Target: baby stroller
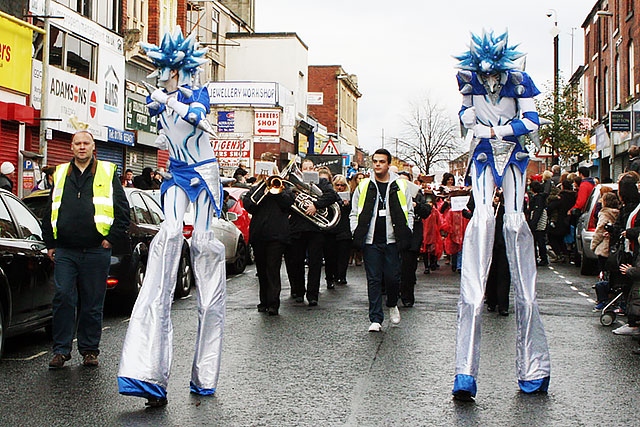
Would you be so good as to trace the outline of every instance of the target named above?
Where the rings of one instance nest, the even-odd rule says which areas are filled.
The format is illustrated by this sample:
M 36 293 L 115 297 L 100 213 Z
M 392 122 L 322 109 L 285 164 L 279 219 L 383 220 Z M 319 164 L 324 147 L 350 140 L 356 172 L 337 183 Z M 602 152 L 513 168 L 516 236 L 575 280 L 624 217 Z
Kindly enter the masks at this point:
M 610 255 L 607 261 L 607 267 L 603 277 L 595 286 L 596 293 L 598 301 L 608 301 L 601 310 L 600 323 L 604 326 L 610 326 L 615 322 L 617 315 L 624 315 L 625 311 L 626 300 L 625 296 L 629 289 L 628 279 L 620 273 L 619 268 L 620 264 L 626 264 L 631 263 L 632 254 L 625 251 L 624 241 L 624 237 L 618 235 L 618 238 L 611 242 L 615 242 L 610 249 Z M 604 228 L 611 233 L 612 230 L 609 224 Z
M 620 309 L 623 308 L 624 302 L 624 291 L 622 287 L 616 287 L 618 286 L 611 287 L 608 280 L 602 280 L 597 282 L 595 286 L 599 301 L 601 295 L 606 295 L 606 300 L 608 300 L 610 295 L 615 295 L 604 306 L 601 311 L 600 322 L 603 326 L 610 326 L 615 322 L 617 315 L 621 315 Z

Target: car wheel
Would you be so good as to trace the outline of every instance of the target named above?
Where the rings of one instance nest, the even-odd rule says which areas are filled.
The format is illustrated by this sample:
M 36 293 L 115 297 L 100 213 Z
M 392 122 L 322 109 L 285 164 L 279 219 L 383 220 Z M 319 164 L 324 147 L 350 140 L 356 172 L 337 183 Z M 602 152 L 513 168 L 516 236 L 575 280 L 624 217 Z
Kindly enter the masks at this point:
M 1 358 L 3 354 L 5 337 L 4 324 L 4 314 L 2 304 L 0 304 L 0 358 Z
M 193 282 L 193 277 L 191 265 L 190 260 L 188 253 L 183 250 L 178 271 L 178 274 L 176 288 L 174 295 L 175 299 L 180 298 L 186 297 L 190 292 Z
M 255 257 L 252 245 L 250 243 L 247 247 L 247 265 L 253 265 L 255 262 Z
M 595 260 L 590 260 L 585 257 L 583 253 L 580 256 L 580 274 L 583 275 L 594 275 L 597 269 L 597 264 Z
M 238 243 L 236 250 L 235 261 L 228 266 L 229 272 L 233 274 L 238 274 L 242 273 L 245 269 L 247 264 L 247 247 L 242 237 L 240 237 Z
M 131 299 L 135 302 L 140 291 L 143 285 L 144 278 L 146 273 L 146 264 L 141 261 L 138 261 L 135 271 L 133 281 L 133 286 L 131 290 Z

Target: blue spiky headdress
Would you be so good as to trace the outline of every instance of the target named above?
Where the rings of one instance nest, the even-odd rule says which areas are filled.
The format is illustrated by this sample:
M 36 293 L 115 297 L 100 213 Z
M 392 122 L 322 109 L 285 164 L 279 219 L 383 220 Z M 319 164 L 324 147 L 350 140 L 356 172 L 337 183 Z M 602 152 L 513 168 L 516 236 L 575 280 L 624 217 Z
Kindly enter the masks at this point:
M 471 33 L 471 42 L 469 46 L 469 51 L 454 57 L 460 61 L 456 68 L 488 74 L 521 68 L 521 65 L 514 61 L 518 60 L 526 55 L 515 50 L 519 45 L 508 46 L 508 35 L 507 31 L 500 35 L 494 37 L 493 31 L 486 32 L 484 29 L 481 37 Z
M 170 70 L 178 70 L 179 74 L 179 79 L 178 83 L 180 86 L 191 83 L 191 78 L 199 66 L 207 62 L 207 58 L 203 58 L 208 49 L 200 49 L 193 33 L 184 39 L 180 26 L 176 26 L 172 34 L 168 32 L 165 33 L 160 47 L 153 44 L 143 43 L 139 44 L 158 69 L 148 76 L 148 78 L 158 77 L 160 81 L 167 81 L 170 76 Z

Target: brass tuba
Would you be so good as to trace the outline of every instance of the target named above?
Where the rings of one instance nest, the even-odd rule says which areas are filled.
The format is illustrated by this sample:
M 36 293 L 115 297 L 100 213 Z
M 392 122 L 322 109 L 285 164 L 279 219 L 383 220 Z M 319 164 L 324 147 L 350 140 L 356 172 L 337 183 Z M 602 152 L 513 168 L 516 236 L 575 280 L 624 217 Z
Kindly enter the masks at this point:
M 329 207 L 318 209 L 315 215 L 306 215 L 306 209 L 322 195 L 322 190 L 316 185 L 312 183 L 308 184 L 303 181 L 302 174 L 296 163 L 296 157 L 289 162 L 289 164 L 277 175 L 272 175 L 257 185 L 265 188 L 257 188 L 250 197 L 254 203 L 259 204 L 269 192 L 274 193 L 279 193 L 286 187 L 291 189 L 295 199 L 292 208 L 295 212 L 316 225 L 322 229 L 330 229 L 337 225 L 340 219 L 341 213 L 340 207 L 337 202 L 330 205 Z M 254 198 L 259 195 L 258 199 Z

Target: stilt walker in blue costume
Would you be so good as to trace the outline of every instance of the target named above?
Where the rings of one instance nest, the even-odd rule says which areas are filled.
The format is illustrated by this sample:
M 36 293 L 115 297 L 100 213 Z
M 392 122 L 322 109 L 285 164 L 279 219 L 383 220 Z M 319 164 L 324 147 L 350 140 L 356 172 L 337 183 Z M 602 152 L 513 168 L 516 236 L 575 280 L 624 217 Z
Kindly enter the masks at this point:
M 208 137 L 214 133 L 205 116 L 210 110 L 208 90 L 197 85 L 197 67 L 208 61 L 204 56 L 206 49 L 198 49 L 194 35 L 184 38 L 179 27 L 172 34 L 165 33 L 160 47 L 148 44 L 140 44 L 158 69 L 148 77 L 157 77 L 161 89 L 147 85 L 150 92 L 147 103 L 151 115 L 158 117 L 159 134 L 157 143 L 168 147 L 170 154 L 169 173 L 161 187 L 165 220 L 151 244 L 147 264 L 147 273 L 132 313 L 122 352 L 118 375 L 119 393 L 146 398 L 148 406 L 164 406 L 167 402 L 167 388 L 172 359 L 172 327 L 170 313 L 183 243 L 183 216 L 190 202 L 195 204 L 195 219 L 191 245 L 191 258 L 198 298 L 198 329 L 189 391 L 202 395 L 215 394 L 219 373 L 225 315 L 225 249 L 211 229 L 211 220 L 221 212 L 222 196 L 218 164 Z
M 486 283 L 491 263 L 495 224 L 492 203 L 495 187 L 503 187 L 505 203 L 504 234 L 511 277 L 515 292 L 515 313 L 517 329 L 516 356 L 516 373 L 520 389 L 526 393 L 547 392 L 550 376 L 550 361 L 547 342 L 536 299 L 536 265 L 533 236 L 526 222 L 523 210 L 527 165 L 530 158 L 522 136 L 537 131 L 540 121 L 532 98 L 540 93 L 530 78 L 517 62 L 524 54 L 516 51 L 516 46 L 508 46 L 508 36 L 506 32 L 495 37 L 492 32 L 483 31 L 482 36 L 472 35 L 469 51 L 455 58 L 459 60 L 457 80 L 464 100 L 459 115 L 462 123 L 469 133 L 471 159 L 470 175 L 476 208 L 466 231 L 464 239 L 456 344 L 456 367 L 453 394 L 455 399 L 469 401 L 475 397 L 480 355 L 481 319 Z

